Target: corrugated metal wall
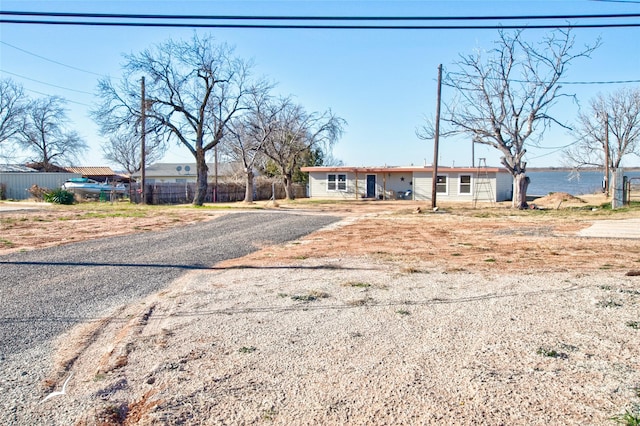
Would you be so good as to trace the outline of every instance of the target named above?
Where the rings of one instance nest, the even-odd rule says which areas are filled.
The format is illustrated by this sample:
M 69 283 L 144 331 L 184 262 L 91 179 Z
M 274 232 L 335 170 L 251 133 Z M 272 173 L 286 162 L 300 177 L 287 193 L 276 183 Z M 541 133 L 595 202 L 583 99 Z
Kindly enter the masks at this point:
M 28 173 L 25 172 L 21 173 L 0 173 L 0 186 L 4 186 L 4 199 L 22 200 L 30 198 L 31 194 L 27 190 L 34 184 L 40 187 L 51 189 L 59 188 L 67 179 L 81 177 L 81 174 L 69 173 L 58 173 L 32 172 Z

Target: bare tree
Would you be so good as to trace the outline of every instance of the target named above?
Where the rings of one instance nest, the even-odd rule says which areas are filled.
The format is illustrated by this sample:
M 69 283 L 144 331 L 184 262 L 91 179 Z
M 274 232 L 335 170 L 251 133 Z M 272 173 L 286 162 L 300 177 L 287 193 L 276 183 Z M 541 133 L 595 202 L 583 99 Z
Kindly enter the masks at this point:
M 324 153 L 322 164 L 324 166 L 345 166 L 344 161 L 336 157 L 335 156 L 331 150 L 330 152 Z
M 577 170 L 587 167 L 601 167 L 615 172 L 621 165 L 623 158 L 632 155 L 640 156 L 640 88 L 621 89 L 607 96 L 601 94 L 591 100 L 589 111 L 579 114 L 577 129 L 577 142 L 564 151 L 564 159 L 567 164 Z M 608 191 L 608 176 L 604 176 L 605 185 L 604 190 Z
M 140 135 L 134 131 L 123 131 L 111 136 L 106 143 L 102 145 L 103 158 L 121 166 L 131 175 L 141 169 L 141 156 Z M 160 136 L 150 137 L 147 135 L 145 146 L 145 157 L 147 163 L 153 163 L 159 161 L 164 155 L 166 151 L 166 145 Z
M 569 30 L 558 29 L 545 36 L 541 42 L 535 44 L 525 41 L 522 30 L 510 34 L 500 30 L 498 40 L 486 59 L 480 52 L 461 57 L 457 63 L 458 71 L 447 73 L 442 84 L 454 90 L 456 95 L 452 101 L 444 104 L 441 121 L 450 128 L 442 132 L 443 136 L 456 134 L 469 136 L 475 142 L 488 145 L 502 152 L 501 162 L 512 175 L 514 182 L 513 207 L 526 208 L 526 192 L 529 179 L 526 175 L 526 164 L 524 157 L 528 144 L 538 144 L 545 130 L 553 123 L 568 128 L 565 124 L 560 122 L 551 115 L 551 109 L 561 97 L 570 96 L 562 92 L 560 80 L 575 59 L 588 57 L 600 43 L 575 51 L 575 40 Z M 433 136 L 433 130 L 428 127 L 419 133 L 424 137 Z
M 282 177 L 287 199 L 293 199 L 292 183 L 294 173 L 309 152 L 319 148 L 323 151 L 330 151 L 341 135 L 346 124 L 345 120 L 333 114 L 330 110 L 323 113 L 307 113 L 302 106 L 293 103 L 285 98 L 283 106 L 276 116 L 277 127 L 268 139 L 265 148 L 265 154 L 273 163 Z
M 77 161 L 79 155 L 89 147 L 76 131 L 67 129 L 68 120 L 64 106 L 65 100 L 55 95 L 43 98 L 36 99 L 28 103 L 24 127 L 19 131 L 18 142 L 35 156 L 31 160 L 42 164 L 43 170 L 55 170 L 55 165 L 65 161 L 71 163 Z
M 10 79 L 0 80 L 0 145 L 6 145 L 5 142 L 11 141 L 24 127 L 26 108 L 28 101 L 24 94 L 22 87 L 15 83 Z
M 253 89 L 249 84 L 250 64 L 233 56 L 233 49 L 225 44 L 215 44 L 212 37 L 200 38 L 195 34 L 189 41 L 167 41 L 136 55 L 127 55 L 123 78 L 118 88 L 108 80 L 102 80 L 98 86 L 104 102 L 92 113 L 105 134 L 139 121 L 141 100 L 139 82 L 144 75 L 148 83 L 146 87 L 147 129 L 186 147 L 196 159 L 197 184 L 193 205 L 203 205 L 208 187 L 208 170 L 206 162 L 206 154 L 220 143 L 231 119 L 246 109 L 245 101 Z
M 249 112 L 232 121 L 229 132 L 224 144 L 227 154 L 231 159 L 242 163 L 245 176 L 245 195 L 244 202 L 250 203 L 254 201 L 254 186 L 255 168 L 263 155 L 267 142 L 278 127 L 277 117 L 279 112 L 284 108 L 288 101 L 274 101 L 268 94 L 268 88 L 266 87 L 252 94 L 251 108 Z

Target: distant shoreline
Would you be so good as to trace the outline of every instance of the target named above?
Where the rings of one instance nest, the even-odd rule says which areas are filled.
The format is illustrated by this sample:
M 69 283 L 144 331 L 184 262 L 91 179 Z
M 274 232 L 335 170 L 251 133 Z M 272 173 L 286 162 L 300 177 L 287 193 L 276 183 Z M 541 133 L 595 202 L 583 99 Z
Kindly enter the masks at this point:
M 575 169 L 568 167 L 528 167 L 526 170 L 529 172 L 570 172 Z M 597 168 L 593 167 L 591 168 L 586 168 L 580 169 L 580 172 L 603 172 L 602 168 Z M 622 169 L 625 171 L 634 171 L 632 172 L 640 171 L 640 167 L 623 167 Z

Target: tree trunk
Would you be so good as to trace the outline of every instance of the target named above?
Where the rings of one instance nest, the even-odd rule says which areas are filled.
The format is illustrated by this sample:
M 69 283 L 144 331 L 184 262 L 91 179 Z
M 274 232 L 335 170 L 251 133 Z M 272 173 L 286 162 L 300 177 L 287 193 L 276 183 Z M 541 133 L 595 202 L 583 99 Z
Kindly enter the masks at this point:
M 244 202 L 246 203 L 250 203 L 254 201 L 253 192 L 254 194 L 254 176 L 253 172 L 250 168 L 246 168 L 245 171 L 246 182 L 245 189 L 245 195 Z
M 512 203 L 512 206 L 519 209 L 525 209 L 528 207 L 527 198 L 527 190 L 530 179 L 526 176 L 525 172 L 520 172 L 514 176 L 514 191 Z
M 294 198 L 293 193 L 292 180 L 292 176 L 289 174 L 285 174 L 284 177 L 284 183 L 285 195 L 287 200 L 293 200 Z
M 208 187 L 208 168 L 206 162 L 205 154 L 204 150 L 200 149 L 196 153 L 196 166 L 197 170 L 196 187 L 194 198 L 192 204 L 195 206 L 202 206 L 206 198 L 207 191 Z

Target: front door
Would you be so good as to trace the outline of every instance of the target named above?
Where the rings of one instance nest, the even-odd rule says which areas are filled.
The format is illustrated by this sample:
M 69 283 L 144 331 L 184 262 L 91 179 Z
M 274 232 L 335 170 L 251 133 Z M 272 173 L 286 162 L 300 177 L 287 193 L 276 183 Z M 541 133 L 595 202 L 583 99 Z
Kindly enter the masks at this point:
M 367 175 L 366 180 L 366 198 L 375 198 L 376 194 L 376 175 Z

